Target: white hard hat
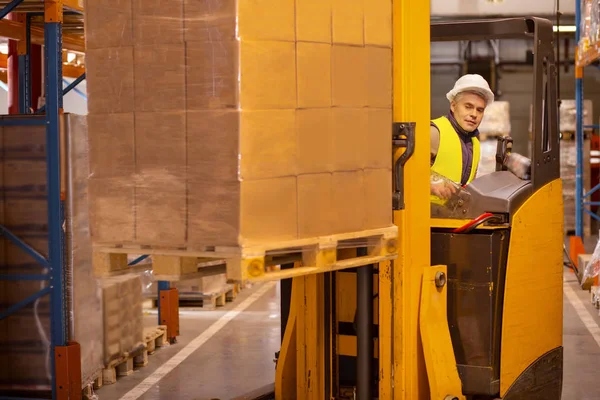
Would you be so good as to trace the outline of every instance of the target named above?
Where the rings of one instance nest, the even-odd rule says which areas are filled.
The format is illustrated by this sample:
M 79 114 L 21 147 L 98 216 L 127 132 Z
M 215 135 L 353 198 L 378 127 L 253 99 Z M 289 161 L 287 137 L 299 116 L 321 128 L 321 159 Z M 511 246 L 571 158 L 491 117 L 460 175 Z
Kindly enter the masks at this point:
M 491 90 L 488 83 L 481 75 L 475 74 L 468 74 L 459 78 L 456 82 L 454 87 L 446 96 L 449 101 L 453 101 L 457 94 L 467 91 L 473 91 L 482 95 L 486 101 L 486 105 L 489 105 L 494 102 L 494 94 Z

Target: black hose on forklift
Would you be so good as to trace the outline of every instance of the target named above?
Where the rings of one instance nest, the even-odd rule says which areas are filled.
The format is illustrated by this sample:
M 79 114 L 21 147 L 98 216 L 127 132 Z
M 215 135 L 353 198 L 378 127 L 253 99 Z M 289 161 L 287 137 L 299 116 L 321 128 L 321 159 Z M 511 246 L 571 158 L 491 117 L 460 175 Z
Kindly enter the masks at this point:
M 570 256 L 566 248 L 566 245 L 563 244 L 563 250 L 567 260 L 563 260 L 563 264 L 574 271 L 578 281 L 581 286 L 582 283 L 582 275 L 580 275 L 578 268 L 573 261 Z

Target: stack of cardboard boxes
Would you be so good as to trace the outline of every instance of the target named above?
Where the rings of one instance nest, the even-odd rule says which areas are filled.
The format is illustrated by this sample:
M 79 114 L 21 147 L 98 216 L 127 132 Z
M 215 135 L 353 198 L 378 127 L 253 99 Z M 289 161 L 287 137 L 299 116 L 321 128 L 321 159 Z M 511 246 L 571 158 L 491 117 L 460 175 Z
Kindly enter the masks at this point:
M 92 176 L 90 180 L 92 236 L 95 243 L 156 245 L 177 247 L 232 246 L 250 242 L 285 240 L 391 226 L 392 36 L 390 0 L 172 0 L 148 3 L 141 0 L 99 0 L 86 4 L 87 69 Z
M 103 368 L 103 334 L 101 316 L 102 307 L 97 283 L 93 276 L 91 257 L 91 245 L 88 228 L 88 211 L 87 182 L 88 176 L 87 143 L 87 132 L 84 117 L 65 113 L 61 118 L 61 131 L 64 180 L 62 188 L 66 191 L 65 209 L 65 244 L 64 273 L 67 278 L 64 293 L 67 311 L 65 317 L 68 324 L 68 337 L 81 345 L 81 359 L 82 385 L 91 383 Z M 0 223 L 44 257 L 48 257 L 48 230 L 46 169 L 46 130 L 43 124 L 39 126 L 0 126 L 0 190 Z M 51 311 L 50 296 L 46 295 L 12 315 L 0 321 L 0 345 L 4 352 L 0 359 L 0 386 L 7 389 L 31 386 L 42 388 L 51 386 L 51 368 L 54 361 L 51 346 L 50 321 Z M 49 271 L 28 254 L 4 237 L 0 237 L 0 262 L 3 274 L 45 274 Z M 52 281 L 23 280 L 0 282 L 0 302 L 6 306 L 15 305 L 50 285 Z
M 112 361 L 118 359 L 124 354 L 132 351 L 141 346 L 144 339 L 143 335 L 142 286 L 139 275 L 131 274 L 103 278 L 100 280 L 102 289 L 103 305 L 104 347 L 104 362 L 107 366 Z
M 45 177 L 46 173 L 44 153 L 45 132 L 43 128 L 21 127 L 0 127 L 0 151 L 2 155 L 0 165 L 0 223 L 43 255 L 48 255 L 47 224 L 47 204 L 45 198 Z M 50 320 L 48 316 L 50 305 L 49 296 L 44 296 L 35 302 L 33 307 L 25 307 L 11 316 L 0 321 L 0 345 L 4 351 L 0 359 L 0 385 L 9 389 L 32 383 L 43 387 L 50 384 L 48 364 L 50 360 Z M 4 236 L 0 236 L 0 262 L 3 274 L 41 274 L 45 272 L 43 266 Z M 0 281 L 0 301 L 5 309 L 33 295 L 49 284 L 44 281 L 7 281 Z

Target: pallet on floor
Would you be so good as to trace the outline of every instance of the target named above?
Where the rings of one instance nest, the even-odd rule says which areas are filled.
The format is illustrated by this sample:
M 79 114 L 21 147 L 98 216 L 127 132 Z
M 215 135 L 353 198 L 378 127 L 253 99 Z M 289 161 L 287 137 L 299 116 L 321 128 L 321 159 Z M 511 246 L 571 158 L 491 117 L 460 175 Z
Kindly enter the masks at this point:
M 152 256 L 153 272 L 159 276 L 173 276 L 181 280 L 181 275 L 201 272 L 203 268 L 213 267 L 226 265 L 227 276 L 229 283 L 243 283 L 250 281 L 276 280 L 323 272 L 327 272 L 373 264 L 397 258 L 398 252 L 397 244 L 398 230 L 396 225 L 383 228 L 294 240 L 264 243 L 247 243 L 239 247 L 225 247 L 205 246 L 197 248 L 167 249 L 154 246 L 147 246 L 120 244 L 116 245 L 94 245 L 94 269 L 99 273 L 126 268 L 127 254 L 148 254 Z M 339 251 L 349 248 L 366 248 L 366 255 L 362 256 L 357 255 L 340 260 L 338 256 Z M 297 268 L 282 270 L 269 270 L 268 266 L 301 261 Z
M 157 348 L 166 347 L 169 343 L 167 337 L 167 326 L 163 325 L 160 325 L 156 327 L 148 327 L 144 328 L 144 342 L 145 340 L 147 354 L 151 355 L 155 352 Z
M 103 386 L 103 369 L 99 369 L 93 376 L 91 382 L 82 389 L 82 396 L 83 400 L 94 400 L 96 399 L 95 395 L 95 391 L 99 389 Z
M 180 308 L 199 308 L 208 310 L 212 310 L 224 306 L 229 302 L 233 302 L 241 290 L 241 284 L 228 284 L 223 287 L 223 289 L 216 292 L 209 293 L 189 292 L 178 292 L 179 300 L 179 304 Z M 158 307 L 156 296 L 151 299 L 152 303 L 152 307 Z
M 128 376 L 132 374 L 136 368 L 141 368 L 147 366 L 149 362 L 149 355 L 155 354 L 156 349 L 169 345 L 166 337 L 167 327 L 163 325 L 159 325 L 161 326 L 144 328 L 144 342 L 140 343 L 133 351 L 125 353 L 118 358 L 112 361 L 106 366 L 102 372 L 102 384 L 107 385 L 116 384 L 118 377 Z

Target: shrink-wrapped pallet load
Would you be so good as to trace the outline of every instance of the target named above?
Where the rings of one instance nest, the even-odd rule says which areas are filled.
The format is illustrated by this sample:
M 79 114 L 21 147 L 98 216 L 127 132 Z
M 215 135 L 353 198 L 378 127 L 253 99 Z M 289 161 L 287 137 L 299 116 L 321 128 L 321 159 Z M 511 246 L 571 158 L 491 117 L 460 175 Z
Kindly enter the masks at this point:
M 572 138 L 563 138 L 560 142 L 560 172 L 563 185 L 564 219 L 564 223 L 565 233 L 574 233 L 576 226 L 576 209 L 575 204 L 577 155 L 576 148 L 576 141 Z M 585 138 L 583 144 L 583 193 L 588 192 L 591 188 L 591 180 L 590 176 L 591 172 L 590 163 L 590 138 Z M 591 218 L 588 213 L 583 212 L 583 231 L 585 236 L 591 236 Z
M 496 101 L 486 107 L 484 116 L 479 127 L 480 133 L 488 137 L 503 136 L 510 136 L 511 131 L 510 108 L 510 103 L 506 101 Z
M 65 271 L 66 280 L 65 295 L 66 310 L 65 321 L 69 339 L 79 343 L 81 351 L 82 388 L 100 375 L 103 367 L 103 341 L 101 293 L 93 274 L 91 258 L 92 251 L 89 234 L 87 185 L 89 173 L 86 118 L 72 114 L 64 114 L 61 118 L 61 129 L 63 180 L 65 221 L 64 225 Z M 0 188 L 0 223 L 47 259 L 48 243 L 46 165 L 46 130 L 44 124 L 37 126 L 0 126 Z M 51 350 L 50 334 L 51 314 L 50 296 L 46 295 L 0 322 L 0 345 L 3 350 L 0 356 L 0 390 L 39 390 L 50 389 L 52 364 L 55 360 Z M 0 262 L 3 274 L 45 274 L 48 270 L 3 236 L 0 240 Z M 0 300 L 5 310 L 48 286 L 52 281 L 22 280 L 0 282 Z
M 142 285 L 140 276 L 135 274 L 125 274 L 100 279 L 100 284 L 102 291 L 103 309 L 102 318 L 104 330 L 104 360 L 105 366 L 117 360 L 125 354 L 134 352 L 142 346 L 144 329 L 142 305 L 143 301 L 142 292 Z
M 392 59 L 391 2 L 387 0 L 166 0 L 161 2 L 97 0 L 86 2 L 87 77 L 88 81 L 91 168 L 90 180 L 92 237 L 95 244 L 164 246 L 188 249 L 296 239 L 392 226 L 391 206 Z

